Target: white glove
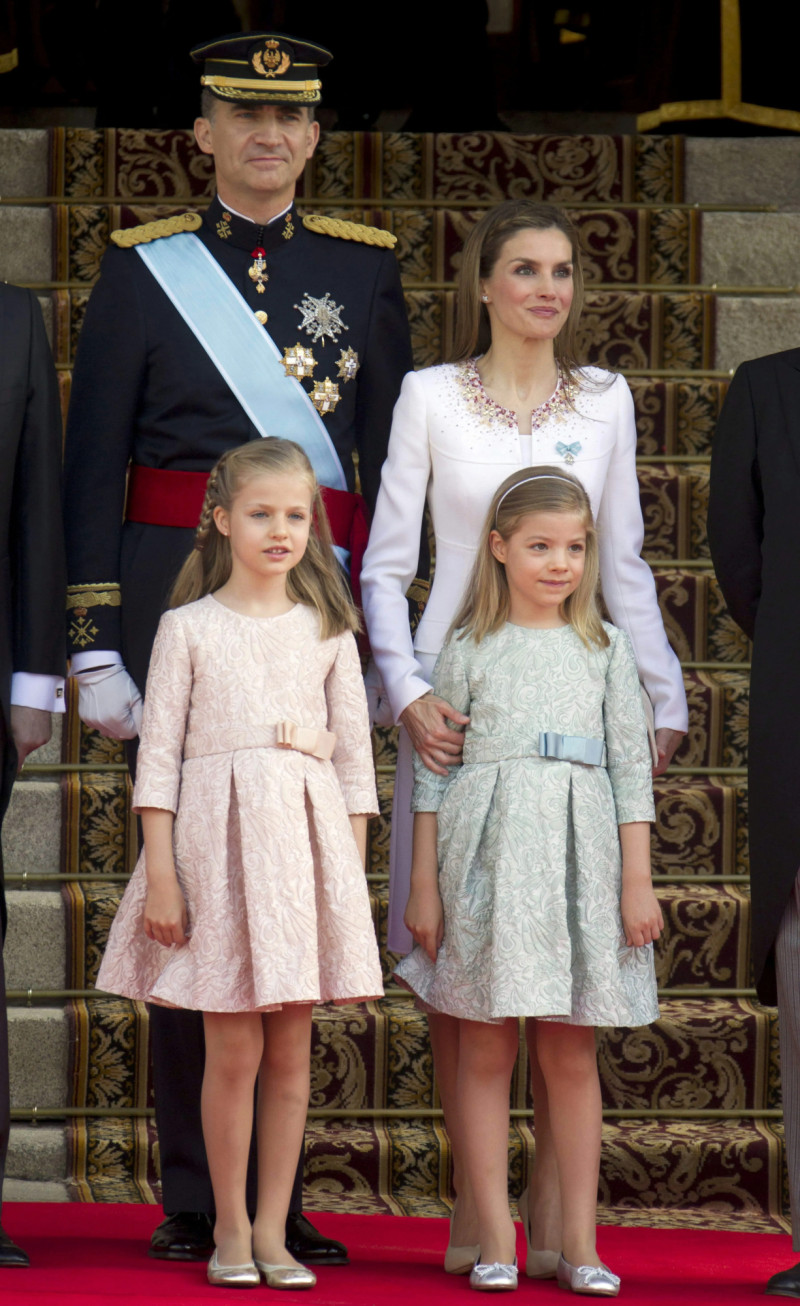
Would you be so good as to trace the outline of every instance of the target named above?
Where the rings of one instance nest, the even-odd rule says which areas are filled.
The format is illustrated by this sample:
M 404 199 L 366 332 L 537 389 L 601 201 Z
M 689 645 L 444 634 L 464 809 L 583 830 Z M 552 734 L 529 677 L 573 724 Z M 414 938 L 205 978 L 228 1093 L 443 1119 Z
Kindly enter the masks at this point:
M 143 708 L 141 694 L 122 663 L 111 666 L 79 672 L 74 677 L 79 687 L 79 716 L 88 727 L 96 730 L 106 737 L 122 740 L 135 738 L 140 732 Z
M 370 660 L 364 675 L 364 686 L 367 699 L 370 726 L 392 727 L 395 723 L 393 717 L 390 704 L 385 692 L 377 667 L 373 659 Z

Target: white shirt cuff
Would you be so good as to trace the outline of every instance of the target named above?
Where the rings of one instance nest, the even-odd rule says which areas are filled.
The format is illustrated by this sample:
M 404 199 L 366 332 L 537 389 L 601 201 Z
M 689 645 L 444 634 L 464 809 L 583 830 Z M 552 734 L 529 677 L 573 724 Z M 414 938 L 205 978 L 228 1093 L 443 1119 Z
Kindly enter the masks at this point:
M 64 678 L 38 673 L 14 672 L 12 676 L 11 693 L 11 705 L 38 709 L 50 712 L 63 713 L 65 708 Z
M 72 653 L 69 674 L 73 676 L 80 672 L 106 666 L 123 665 L 123 659 L 118 651 L 99 650 L 90 652 L 87 651 Z

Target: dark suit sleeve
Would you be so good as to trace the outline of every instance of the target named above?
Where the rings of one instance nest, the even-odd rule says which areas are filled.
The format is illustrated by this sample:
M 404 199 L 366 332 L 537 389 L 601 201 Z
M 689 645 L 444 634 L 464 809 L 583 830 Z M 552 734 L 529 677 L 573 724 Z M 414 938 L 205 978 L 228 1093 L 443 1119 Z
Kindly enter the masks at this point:
M 92 292 L 77 350 L 67 424 L 64 505 L 69 589 L 67 618 L 69 651 L 120 650 L 120 553 L 127 470 L 146 373 L 147 349 L 145 322 L 137 287 L 138 256 L 134 250 L 110 249 L 104 257 L 100 278 Z
M 372 514 L 380 485 L 381 469 L 387 453 L 393 411 L 403 378 L 413 367 L 409 328 L 397 262 L 391 250 L 381 253 L 382 265 L 377 278 L 370 315 L 366 356 L 361 361 L 354 429 L 354 437 L 359 459 L 359 475 L 362 493 Z
M 62 426 L 57 378 L 39 305 L 34 295 L 29 292 L 26 328 L 29 332 L 27 398 L 15 465 L 9 536 L 12 601 L 12 648 L 13 670 L 55 676 L 64 674 L 65 666 L 62 617 L 66 583 L 60 502 Z
M 757 611 L 761 590 L 761 549 L 763 534 L 763 499 L 758 460 L 757 435 L 749 366 L 745 363 L 738 370 L 733 379 L 720 416 L 713 443 L 708 516 L 708 538 L 716 573 L 723 595 L 733 617 L 748 637 L 753 638 Z

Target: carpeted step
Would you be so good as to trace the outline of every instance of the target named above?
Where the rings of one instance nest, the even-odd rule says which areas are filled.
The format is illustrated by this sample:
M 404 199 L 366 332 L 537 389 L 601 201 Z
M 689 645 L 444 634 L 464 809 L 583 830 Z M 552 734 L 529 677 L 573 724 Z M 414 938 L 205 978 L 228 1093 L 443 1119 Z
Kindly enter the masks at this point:
M 316 201 L 405 199 L 412 202 L 496 203 L 516 194 L 560 203 L 593 201 L 611 204 L 638 202 L 669 204 L 682 199 L 683 138 L 664 136 L 604 136 L 574 135 L 521 136 L 506 132 L 459 135 L 385 132 L 357 133 L 325 132 L 299 186 L 299 198 L 313 196 Z M 50 195 L 83 198 L 112 196 L 135 201 L 142 198 L 191 200 L 210 196 L 212 184 L 212 161 L 198 152 L 191 131 L 55 128 L 50 133 Z
M 729 382 L 724 379 L 686 375 L 675 379 L 649 376 L 630 376 L 629 382 L 635 402 L 638 438 L 637 452 L 642 457 L 672 455 L 702 458 L 710 456 L 714 431 Z
M 717 581 L 712 572 L 706 569 L 690 570 L 656 562 L 653 568 L 659 602 L 668 638 L 681 662 L 706 661 L 733 663 L 751 660 L 751 644 L 728 612 Z
M 747 886 L 742 884 L 692 883 L 688 879 L 684 884 L 660 883 L 656 878 L 656 890 L 664 918 L 664 931 L 655 946 L 656 975 L 661 989 L 691 988 L 713 999 L 715 989 L 749 989 L 751 984 L 750 961 L 750 898 Z
M 707 562 L 710 558 L 706 531 L 708 504 L 709 467 L 706 463 L 690 464 L 638 465 L 639 489 L 645 528 L 643 555 L 650 561 L 690 560 Z
M 685 767 L 713 766 L 730 767 L 746 766 L 749 711 L 749 670 L 739 670 L 732 666 L 730 671 L 688 669 L 683 672 L 689 707 L 689 729 L 674 757 L 675 765 Z

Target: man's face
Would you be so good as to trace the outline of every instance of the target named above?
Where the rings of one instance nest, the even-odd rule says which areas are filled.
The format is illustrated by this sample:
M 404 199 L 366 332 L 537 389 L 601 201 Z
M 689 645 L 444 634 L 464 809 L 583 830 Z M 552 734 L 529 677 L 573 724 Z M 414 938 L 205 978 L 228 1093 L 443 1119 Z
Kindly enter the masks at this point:
M 246 213 L 249 201 L 275 199 L 278 210 L 292 200 L 296 183 L 315 148 L 319 137 L 319 123 L 310 121 L 305 106 L 250 104 L 246 102 L 218 101 L 211 118 L 198 118 L 195 123 L 195 136 L 201 151 L 214 156 L 217 187 L 224 201 Z

